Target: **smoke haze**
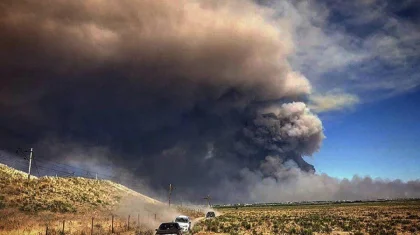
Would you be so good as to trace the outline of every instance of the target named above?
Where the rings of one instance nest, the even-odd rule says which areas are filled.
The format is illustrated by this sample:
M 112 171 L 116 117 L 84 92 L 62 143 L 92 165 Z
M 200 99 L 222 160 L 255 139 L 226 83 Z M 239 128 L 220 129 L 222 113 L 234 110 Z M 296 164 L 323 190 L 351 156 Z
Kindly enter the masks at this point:
M 143 180 L 155 190 L 160 190 L 170 183 L 176 184 L 181 194 L 193 200 L 209 193 L 219 194 L 217 200 L 233 199 L 222 194 L 226 185 L 236 184 L 239 193 L 246 189 L 247 200 L 280 200 L 292 198 L 293 192 L 305 198 L 322 198 L 326 187 L 334 192 L 333 198 L 366 196 L 356 189 L 366 181 L 338 181 L 327 176 L 314 174 L 315 168 L 302 159 L 318 151 L 324 138 L 322 123 L 306 106 L 311 89 L 309 81 L 298 71 L 294 71 L 287 60 L 295 50 L 289 20 L 275 18 L 272 10 L 248 1 L 208 1 L 184 0 L 180 1 L 124 0 L 115 2 L 91 0 L 69 0 L 38 2 L 19 0 L 7 0 L 0 5 L 0 74 L 1 147 L 12 151 L 21 145 L 34 147 L 38 154 L 59 160 L 82 162 L 86 158 L 97 158 L 124 169 Z M 384 189 L 389 186 L 391 190 L 407 187 L 408 196 L 418 192 L 418 181 L 411 184 L 400 183 L 390 184 L 370 182 L 382 188 L 374 193 L 386 194 L 390 192 Z M 316 186 L 315 182 L 327 182 L 327 186 Z M 275 190 L 267 196 L 266 189 Z M 282 169 L 292 164 L 294 169 Z M 274 176 L 266 178 L 267 171 Z
M 307 173 L 299 170 L 294 162 L 284 161 L 277 157 L 267 156 L 258 169 L 252 170 L 245 168 L 241 170 L 241 179 L 238 181 L 226 180 L 223 187 L 229 192 L 229 200 L 233 202 L 262 202 L 295 201 L 312 201 L 335 200 L 369 200 L 381 198 L 385 199 L 402 198 L 416 198 L 420 197 L 420 180 L 409 181 L 405 183 L 400 180 L 393 180 L 373 179 L 369 177 L 360 177 L 356 175 L 351 179 L 339 179 L 323 174 L 317 174 Z M 231 188 L 235 188 L 235 190 L 227 190 Z

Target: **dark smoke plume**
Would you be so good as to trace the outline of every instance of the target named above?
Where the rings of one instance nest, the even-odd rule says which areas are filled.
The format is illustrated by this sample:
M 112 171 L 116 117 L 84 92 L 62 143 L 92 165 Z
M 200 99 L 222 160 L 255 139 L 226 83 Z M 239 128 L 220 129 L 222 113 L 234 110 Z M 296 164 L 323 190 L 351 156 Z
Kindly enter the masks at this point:
M 254 120 L 257 111 L 267 103 L 280 103 L 285 99 L 299 99 L 310 92 L 309 82 L 300 74 L 291 70 L 286 58 L 292 52 L 292 41 L 289 33 L 267 20 L 271 12 L 250 2 L 196 1 L 144 1 L 128 0 L 116 2 L 86 1 L 74 1 L 36 2 L 15 0 L 2 4 L 0 26 L 2 34 L 0 45 L 2 68 L 0 107 L 2 111 L 3 144 L 4 148 L 23 143 L 40 146 L 39 150 L 57 156 L 56 145 L 61 142 L 81 143 L 85 146 L 105 146 L 120 156 L 112 160 L 117 164 L 136 166 L 139 175 L 147 176 L 154 183 L 163 182 L 177 176 L 187 184 L 194 183 L 201 185 L 202 181 L 193 182 L 196 175 L 202 175 L 203 169 L 220 164 L 230 172 L 229 164 L 235 165 L 239 162 L 260 160 L 270 148 L 257 144 L 267 138 L 260 130 L 255 137 L 250 134 L 254 128 L 260 128 L 264 125 L 258 117 Z M 286 129 L 279 140 L 271 145 L 287 146 L 287 151 L 305 154 L 305 145 L 312 140 L 300 140 L 306 133 L 289 135 Z M 256 153 L 248 156 L 237 152 L 234 148 L 245 141 Z M 300 112 L 289 119 L 285 117 L 282 122 L 298 125 Z M 319 133 L 322 128 L 318 119 L 314 117 Z M 214 150 L 205 160 L 210 144 Z M 208 172 L 216 179 L 221 172 Z M 44 143 L 54 143 L 49 151 Z M 304 108 L 304 104 L 300 102 L 299 107 Z
M 293 51 L 293 43 L 287 20 L 274 20 L 272 11 L 247 1 L 173 0 L 122 0 L 118 1 L 74 0 L 47 1 L 5 0 L 0 5 L 0 90 L 0 129 L 1 147 L 12 151 L 18 147 L 34 147 L 39 155 L 69 161 L 69 152 L 80 154 L 75 159 L 94 158 L 91 149 L 99 149 L 106 154 L 106 162 L 125 169 L 147 181 L 155 190 L 174 182 L 186 197 L 196 198 L 218 186 L 221 179 L 242 179 L 241 169 L 258 169 L 261 160 L 270 154 L 284 162 L 292 162 L 305 172 L 314 172 L 314 168 L 301 158 L 318 150 L 323 138 L 321 121 L 307 109 L 304 102 L 311 89 L 308 80 L 298 72 L 292 70 L 287 60 Z M 82 157 L 81 151 L 70 150 L 64 146 L 85 150 L 90 153 Z

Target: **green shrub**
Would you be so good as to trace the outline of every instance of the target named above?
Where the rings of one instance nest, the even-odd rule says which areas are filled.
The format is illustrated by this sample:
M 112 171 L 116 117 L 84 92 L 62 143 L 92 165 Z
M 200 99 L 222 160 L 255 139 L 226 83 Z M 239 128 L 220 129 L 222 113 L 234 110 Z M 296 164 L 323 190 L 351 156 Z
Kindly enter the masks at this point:
M 48 204 L 48 209 L 52 211 L 53 212 L 59 212 L 63 213 L 70 212 L 76 212 L 76 210 L 74 206 L 72 204 L 61 201 L 55 200 L 49 205 Z
M 299 234 L 302 235 L 312 235 L 313 233 L 311 229 L 304 229 L 302 230 L 301 230 Z

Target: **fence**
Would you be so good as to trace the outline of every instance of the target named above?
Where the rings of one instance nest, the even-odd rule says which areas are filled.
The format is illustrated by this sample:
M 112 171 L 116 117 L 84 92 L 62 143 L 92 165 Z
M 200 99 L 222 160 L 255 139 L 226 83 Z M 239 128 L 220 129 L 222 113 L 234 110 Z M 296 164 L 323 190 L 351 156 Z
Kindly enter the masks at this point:
M 106 217 L 101 216 L 99 217 L 91 217 L 90 219 L 83 222 L 79 220 L 69 219 L 45 223 L 45 231 L 39 234 L 51 235 L 78 234 L 90 235 L 117 234 L 131 231 L 137 234 L 152 234 L 151 226 L 152 227 L 159 223 L 159 217 L 157 213 L 143 217 L 140 213 L 133 217 L 128 214 L 125 218 L 114 215 Z

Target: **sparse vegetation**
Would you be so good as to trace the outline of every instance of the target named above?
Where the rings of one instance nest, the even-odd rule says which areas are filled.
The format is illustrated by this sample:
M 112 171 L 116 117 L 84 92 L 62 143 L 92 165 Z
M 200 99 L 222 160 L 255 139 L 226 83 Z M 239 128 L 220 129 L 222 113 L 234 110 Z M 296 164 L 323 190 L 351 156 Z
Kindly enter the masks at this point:
M 210 221 L 203 221 L 198 224 L 193 232 L 196 234 L 214 233 L 235 234 L 291 234 L 300 235 L 323 234 L 340 234 L 359 235 L 366 234 L 370 235 L 417 234 L 420 228 L 420 201 L 404 201 L 373 203 L 341 204 L 319 205 L 282 206 L 264 207 L 245 207 L 238 209 L 233 208 L 219 209 L 222 215 Z

